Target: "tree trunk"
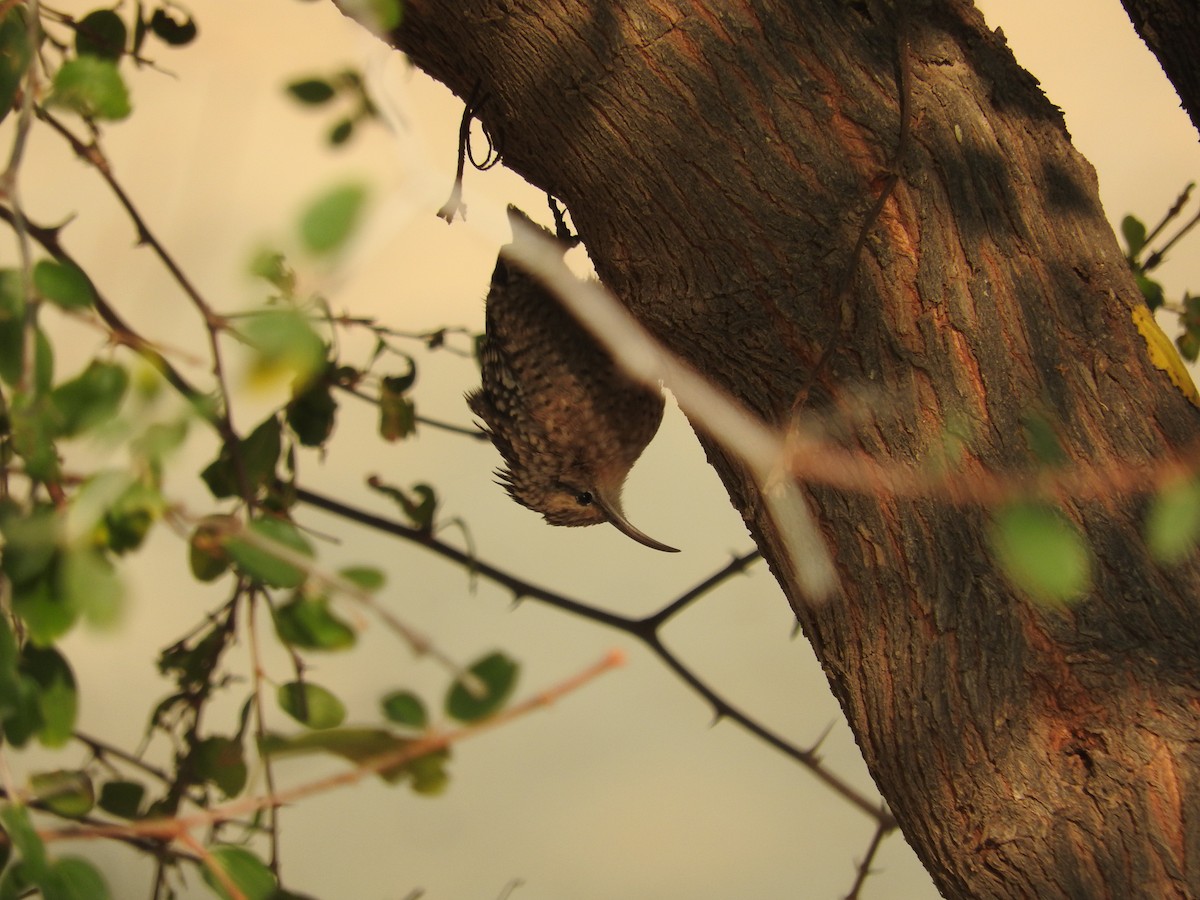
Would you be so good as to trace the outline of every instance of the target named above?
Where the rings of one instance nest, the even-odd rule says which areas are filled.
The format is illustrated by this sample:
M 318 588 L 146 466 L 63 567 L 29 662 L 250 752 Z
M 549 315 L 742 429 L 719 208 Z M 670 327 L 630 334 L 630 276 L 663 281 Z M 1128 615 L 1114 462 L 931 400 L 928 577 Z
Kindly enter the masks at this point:
M 485 97 L 480 113 L 510 167 L 566 202 L 603 280 L 654 334 L 762 418 L 782 428 L 796 415 L 825 423 L 828 439 L 879 464 L 918 466 L 938 457 L 951 433 L 962 438 L 956 469 L 984 478 L 1037 467 L 1027 436 L 1035 420 L 1051 424 L 1068 463 L 1132 470 L 1176 457 L 1196 436 L 1197 412 L 1152 362 L 1131 317 L 1142 302 L 1097 199 L 1094 171 L 1071 147 L 1060 116 L 968 2 L 885 5 L 875 0 L 752 0 L 748 3 L 408 0 L 395 44 L 461 97 Z M 940 891 L 951 897 L 1200 897 L 1200 640 L 1195 601 L 1197 555 L 1167 570 L 1150 558 L 1140 537 L 1146 498 L 1094 490 L 1091 499 L 1058 498 L 1094 553 L 1091 589 L 1067 609 L 1034 605 L 1007 581 L 988 547 L 989 509 L 936 496 L 899 496 L 860 485 L 805 484 L 841 579 L 839 596 L 822 604 L 807 604 L 751 477 L 703 436 L 713 462 L 785 590 L 847 716 L 875 780 Z
M 1200 67 L 1195 63 L 1200 56 L 1200 8 L 1194 0 L 1121 0 L 1138 33 L 1157 58 L 1180 98 L 1195 127 L 1200 131 Z

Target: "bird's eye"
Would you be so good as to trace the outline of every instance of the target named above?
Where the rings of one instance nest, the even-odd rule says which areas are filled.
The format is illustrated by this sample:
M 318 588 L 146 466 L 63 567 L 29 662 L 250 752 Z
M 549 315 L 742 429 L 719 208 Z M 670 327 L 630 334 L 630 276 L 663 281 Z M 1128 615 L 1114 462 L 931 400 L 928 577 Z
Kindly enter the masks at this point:
M 576 495 L 575 499 L 578 505 L 583 506 L 590 506 L 594 501 L 592 494 L 587 490 Z

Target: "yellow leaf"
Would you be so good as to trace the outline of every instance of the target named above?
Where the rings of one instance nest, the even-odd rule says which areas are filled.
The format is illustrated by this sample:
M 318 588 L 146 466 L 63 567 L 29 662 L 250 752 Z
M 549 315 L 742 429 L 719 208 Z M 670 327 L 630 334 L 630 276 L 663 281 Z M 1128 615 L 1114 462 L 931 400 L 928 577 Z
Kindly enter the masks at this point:
M 1200 407 L 1200 393 L 1171 341 L 1155 321 L 1153 314 L 1147 306 L 1138 303 L 1132 311 L 1132 320 L 1146 343 L 1150 360 L 1155 366 L 1166 373 L 1173 384 L 1195 405 Z

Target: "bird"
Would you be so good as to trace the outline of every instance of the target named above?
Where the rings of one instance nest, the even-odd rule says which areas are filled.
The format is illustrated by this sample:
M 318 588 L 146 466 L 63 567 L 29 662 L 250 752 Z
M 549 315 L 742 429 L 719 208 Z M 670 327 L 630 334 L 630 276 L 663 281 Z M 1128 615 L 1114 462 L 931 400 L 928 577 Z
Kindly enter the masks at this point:
M 479 347 L 482 386 L 465 396 L 506 465 L 495 473 L 514 501 L 543 515 L 547 522 L 561 526 L 586 526 L 607 522 L 638 543 L 667 553 L 679 550 L 653 539 L 632 525 L 624 514 L 620 495 L 631 468 L 660 427 L 665 403 L 663 392 L 629 377 L 597 341 L 536 278 L 511 261 L 502 246 L 485 301 L 485 329 Z M 513 205 L 507 209 L 514 233 L 513 245 L 530 240 L 522 228 L 535 228 L 551 236 Z M 559 240 L 563 254 L 569 245 Z

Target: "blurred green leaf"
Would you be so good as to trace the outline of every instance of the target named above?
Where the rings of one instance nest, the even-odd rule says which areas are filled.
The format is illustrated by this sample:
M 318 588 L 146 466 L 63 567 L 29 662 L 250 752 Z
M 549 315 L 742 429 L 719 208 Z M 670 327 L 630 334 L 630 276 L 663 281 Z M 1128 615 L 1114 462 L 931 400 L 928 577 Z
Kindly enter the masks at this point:
M 7 616 L 0 616 L 0 723 L 18 710 L 19 654 L 16 638 Z
M 0 534 L 4 536 L 5 543 L 0 561 L 0 567 L 12 582 L 19 585 L 46 575 L 57 552 L 62 520 L 55 508 L 48 504 L 38 504 L 26 514 L 13 510 L 0 515 Z
M 1139 272 L 1134 272 L 1134 279 L 1147 304 L 1151 311 L 1158 309 L 1166 301 L 1162 285 Z
M 344 145 L 352 137 L 355 125 L 355 119 L 347 117 L 339 120 L 334 125 L 329 131 L 328 136 L 328 141 L 331 146 L 336 147 Z
M 386 582 L 383 572 L 378 569 L 369 567 L 354 566 L 341 569 L 338 574 L 347 580 L 366 591 L 373 592 L 380 590 Z
M 343 0 L 341 7 L 344 13 L 353 18 L 373 33 L 382 35 L 398 27 L 402 17 L 402 5 L 400 0 Z
M 28 39 L 28 29 L 25 17 L 25 9 L 22 5 L 10 6 L 0 21 L 0 122 L 13 107 L 19 86 L 31 59 L 32 54 Z
M 64 309 L 78 309 L 90 307 L 94 301 L 94 297 L 90 282 L 86 275 L 77 267 L 50 260 L 39 260 L 33 268 L 33 284 L 38 293 L 45 299 Z
M 123 492 L 106 512 L 104 522 L 107 547 L 119 555 L 140 547 L 153 524 L 162 516 L 167 507 L 166 500 L 158 489 L 142 481 L 135 481 Z
M 385 696 L 381 702 L 382 711 L 387 720 L 397 724 L 417 729 L 425 729 L 428 724 L 428 714 L 422 700 L 415 694 L 409 691 L 394 691 Z
M 55 74 L 52 89 L 48 103 L 65 107 L 85 117 L 103 120 L 118 120 L 126 118 L 132 112 L 127 89 L 116 66 L 113 62 L 92 56 L 79 56 L 64 63 Z
M 26 472 L 36 480 L 52 482 L 58 481 L 60 476 L 58 455 L 54 440 L 61 427 L 61 418 L 55 405 L 42 392 L 32 393 L 17 390 L 12 396 L 9 408 L 10 439 L 13 450 L 24 460 Z
M 123 54 L 128 34 L 125 24 L 118 14 L 110 9 L 99 9 L 91 12 L 76 23 L 75 48 L 78 55 L 90 55 L 115 61 Z
M 1080 598 L 1091 586 L 1091 558 L 1086 542 L 1077 528 L 1057 509 L 1042 504 L 1020 503 L 1004 507 L 995 514 L 989 531 L 994 553 L 1007 577 L 1034 600 L 1045 604 L 1059 604 Z
M 73 437 L 90 430 L 114 418 L 128 389 L 129 377 L 125 368 L 116 364 L 93 360 L 84 371 L 74 378 L 56 387 L 51 394 L 52 401 L 60 417 L 57 429 L 59 436 Z
M 32 677 L 22 674 L 17 680 L 14 691 L 7 698 L 9 707 L 4 720 L 4 737 L 7 743 L 19 748 L 27 745 L 39 732 L 42 726 L 38 686 Z
M 267 248 L 258 250 L 253 257 L 249 267 L 250 273 L 254 276 L 265 280 L 279 290 L 284 297 L 291 297 L 295 294 L 296 280 L 295 272 L 287 265 L 285 256 L 278 251 Z
M 219 845 L 209 848 L 212 863 L 218 867 L 236 887 L 245 900 L 273 900 L 278 883 L 269 868 L 249 850 L 241 846 Z M 205 880 L 216 895 L 224 900 L 231 900 L 231 896 L 220 879 L 206 867 L 203 873 Z
M 344 245 L 359 223 L 367 197 L 367 190 L 362 184 L 346 184 L 328 191 L 316 199 L 300 217 L 300 235 L 303 243 L 309 252 L 317 255 L 332 253 Z
M 334 97 L 336 93 L 334 86 L 325 79 L 313 77 L 293 81 L 287 85 L 286 90 L 296 100 L 307 105 L 318 105 L 326 103 Z
M 80 858 L 67 856 L 51 861 L 46 877 L 41 882 L 43 900 L 109 900 L 110 894 L 102 876 L 92 863 Z
M 399 505 L 404 514 L 415 527 L 425 530 L 431 530 L 437 507 L 437 497 L 433 488 L 428 484 L 418 483 L 411 488 L 412 497 L 402 489 L 384 483 L 376 476 L 367 481 L 371 488 L 389 497 Z
M 255 351 L 250 370 L 251 381 L 259 385 L 268 384 L 278 378 L 288 378 L 293 384 L 293 390 L 304 390 L 326 367 L 327 348 L 306 317 L 292 309 L 281 308 L 267 310 L 250 317 L 242 332 Z
M 303 446 L 314 447 L 322 446 L 333 432 L 338 404 L 333 398 L 328 382 L 323 379 L 316 379 L 309 387 L 294 395 L 286 410 L 287 423 Z
M 245 786 L 248 774 L 241 743 L 231 738 L 220 736 L 212 736 L 195 743 L 189 759 L 192 769 L 199 778 L 216 786 L 227 799 L 240 793 Z
M 449 750 L 441 749 L 426 754 L 415 759 L 408 766 L 413 791 L 424 796 L 435 796 L 444 793 L 450 779 L 445 765 L 449 759 Z
M 1164 486 L 1152 502 L 1145 524 L 1145 538 L 1151 554 L 1161 562 L 1170 563 L 1179 562 L 1193 551 L 1200 536 L 1200 482 L 1193 480 L 1187 482 Z
M 380 393 L 380 405 L 379 434 L 385 441 L 394 442 L 416 433 L 415 403 L 407 397 L 390 392 L 385 389 Z
M 318 731 L 305 732 L 294 736 L 267 735 L 260 748 L 264 756 L 272 757 L 303 756 L 324 753 L 335 755 L 357 765 L 389 753 L 399 753 L 412 744 L 412 739 L 399 737 L 383 729 L 355 728 L 338 728 Z M 396 783 L 408 775 L 408 763 L 402 763 L 379 772 L 379 777 L 389 783 Z
M 247 437 L 239 441 L 237 450 L 251 493 L 258 493 L 274 479 L 277 464 L 282 450 L 281 426 L 276 416 L 272 415 L 265 420 Z M 214 496 L 220 500 L 240 494 L 234 454 L 227 445 L 222 447 L 217 459 L 202 471 L 201 476 Z
M 275 611 L 274 622 L 279 637 L 284 643 L 299 649 L 330 651 L 348 649 L 356 643 L 356 632 L 329 609 L 328 599 L 324 597 L 297 596 Z
M 1121 222 L 1121 231 L 1127 245 L 1127 255 L 1130 260 L 1136 260 L 1145 245 L 1147 233 L 1145 226 L 1141 221 L 1132 215 L 1126 215 Z
M 224 548 L 223 537 L 228 528 L 213 522 L 203 522 L 193 531 L 189 541 L 189 564 L 192 574 L 198 581 L 207 583 L 216 580 L 228 570 L 231 561 Z
M 190 43 L 196 38 L 198 31 L 193 19 L 189 17 L 178 19 L 167 8 L 161 7 L 155 10 L 149 22 L 149 29 L 158 37 L 170 46 L 183 46 Z
M 28 645 L 23 649 L 20 671 L 32 678 L 38 688 L 38 701 L 42 722 L 39 739 L 44 746 L 53 748 L 62 746 L 71 738 L 76 720 L 78 701 L 77 688 L 71 668 L 65 658 L 55 648 L 42 648 Z
M 1063 448 L 1056 430 L 1049 420 L 1039 414 L 1030 412 L 1023 415 L 1021 421 L 1024 428 L 1026 441 L 1036 460 L 1046 466 L 1061 466 L 1070 461 Z
M 44 880 L 47 870 L 47 862 L 44 844 L 36 832 L 25 806 L 9 802 L 0 807 L 0 822 L 13 847 L 19 854 L 26 868 L 27 875 L 33 883 L 39 883 Z
M 272 587 L 289 588 L 298 587 L 306 578 L 304 571 L 281 558 L 259 542 L 236 534 L 225 539 L 226 552 L 245 574 L 257 581 Z M 267 516 L 252 521 L 248 527 L 249 533 L 265 542 L 280 545 L 309 559 L 313 557 L 313 549 L 294 524 L 285 520 Z
M 95 794 L 91 779 L 86 772 L 77 770 L 55 770 L 33 774 L 30 778 L 30 787 L 38 802 L 57 815 L 69 818 L 79 818 L 89 813 L 95 805 Z
M 27 637 L 34 645 L 48 646 L 66 634 L 74 625 L 78 616 L 78 610 L 67 603 L 56 588 L 56 572 L 50 572 L 32 581 L 13 586 L 12 597 L 12 609 L 24 624 Z
M 337 697 L 325 688 L 310 682 L 293 681 L 279 686 L 277 690 L 277 700 L 281 708 L 299 723 L 313 729 L 326 729 L 341 725 L 345 718 L 345 707 Z
M 61 554 L 56 571 L 56 587 L 62 602 L 75 613 L 81 614 L 88 623 L 97 628 L 111 627 L 119 620 L 125 593 L 123 584 L 111 560 L 100 551 L 89 547 L 73 547 Z
M 503 707 L 514 691 L 519 673 L 519 663 L 500 652 L 494 652 L 475 663 L 468 670 L 486 689 L 479 697 L 460 679 L 456 680 L 446 696 L 445 711 L 452 718 L 465 723 L 472 723 L 488 717 Z
M 114 780 L 103 783 L 97 805 L 112 815 L 128 819 L 136 819 L 142 815 L 142 806 L 146 793 L 144 785 L 137 782 L 121 780 Z

